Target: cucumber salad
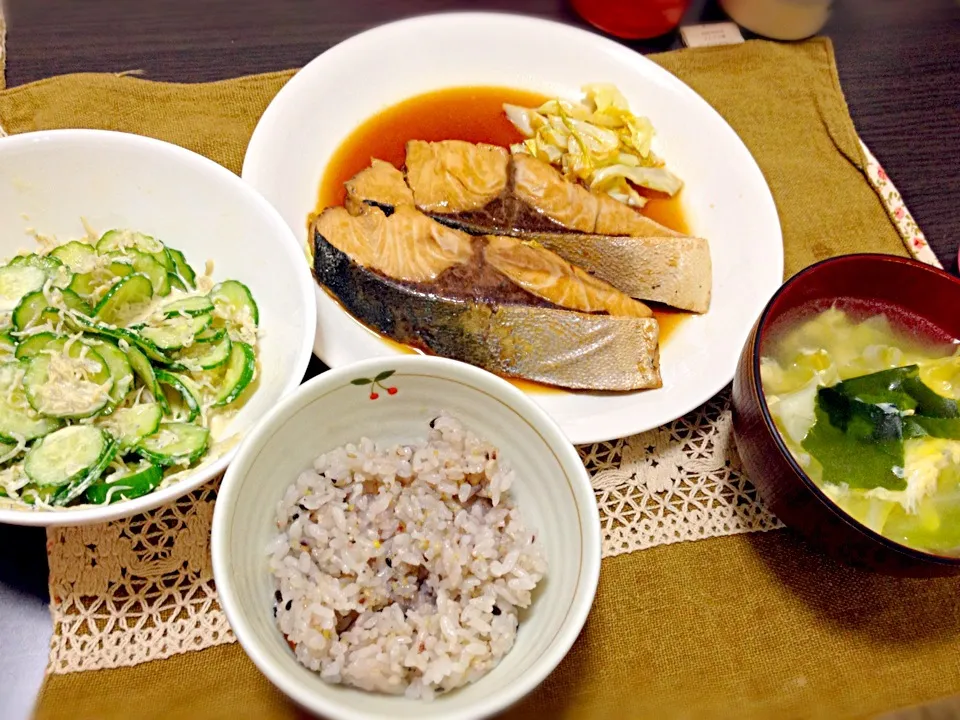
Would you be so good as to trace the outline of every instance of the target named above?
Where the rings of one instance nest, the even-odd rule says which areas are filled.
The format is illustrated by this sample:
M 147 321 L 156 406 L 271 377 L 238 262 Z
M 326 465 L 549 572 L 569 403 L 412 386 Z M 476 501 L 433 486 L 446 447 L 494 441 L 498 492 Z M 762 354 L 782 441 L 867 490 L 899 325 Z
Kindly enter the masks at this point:
M 31 254 L 18 255 L 0 268 L 0 495 L 17 504 L 45 509 L 82 504 L 104 504 L 142 496 L 200 463 L 212 448 L 213 421 L 229 419 L 253 391 L 258 373 L 258 307 L 248 288 L 237 280 L 213 281 L 211 262 L 199 276 L 180 252 L 147 235 L 129 230 L 110 230 L 98 238 L 75 240 Z

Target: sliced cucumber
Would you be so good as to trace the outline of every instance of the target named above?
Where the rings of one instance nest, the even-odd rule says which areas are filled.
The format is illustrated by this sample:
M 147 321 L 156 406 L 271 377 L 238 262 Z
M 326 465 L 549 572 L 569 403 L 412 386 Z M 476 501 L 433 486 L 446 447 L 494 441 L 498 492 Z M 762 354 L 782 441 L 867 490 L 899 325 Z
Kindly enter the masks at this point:
M 247 344 L 242 342 L 233 342 L 220 389 L 213 406 L 222 406 L 230 404 L 237 399 L 252 381 L 256 373 L 256 356 L 253 349 Z
M 13 311 L 19 304 L 24 296 L 41 289 L 46 281 L 47 275 L 43 269 L 22 263 L 21 265 L 8 265 L 0 268 L 0 313 Z
M 151 281 L 154 295 L 165 296 L 170 293 L 170 284 L 167 269 L 152 255 L 131 248 L 126 250 L 109 253 L 108 257 L 113 257 L 120 262 L 126 261 L 131 263 L 134 271 L 146 275 Z
M 188 291 L 188 287 L 180 277 L 180 276 L 174 273 L 168 273 L 168 277 L 170 284 L 171 288 L 185 292 Z
M 158 432 L 143 439 L 137 444 L 137 452 L 144 458 L 164 467 L 179 464 L 189 465 L 199 459 L 207 449 L 209 438 L 209 430 L 201 426 L 182 422 L 161 423 Z
M 0 333 L 0 362 L 8 362 L 16 358 L 17 343 L 9 332 Z
M 135 249 L 153 255 L 164 251 L 163 243 L 146 234 L 124 229 L 113 229 L 104 233 L 98 241 L 96 247 L 97 252 L 101 254 L 128 249 Z
M 28 359 L 36 355 L 41 351 L 49 348 L 53 351 L 61 351 L 66 344 L 68 338 L 51 332 L 42 332 L 30 336 L 22 340 L 18 345 L 16 349 L 16 359 Z
M 42 313 L 48 306 L 47 298 L 42 290 L 37 290 L 24 296 L 19 303 L 13 313 L 12 318 L 13 325 L 16 330 L 21 331 L 35 323 Z
M 72 280 L 73 274 L 71 270 L 55 257 L 30 254 L 15 257 L 8 265 L 13 267 L 22 266 L 29 266 L 37 268 L 41 270 L 53 281 L 53 285 L 57 287 L 67 287 Z
M 67 309 L 82 313 L 83 315 L 90 316 L 93 314 L 93 309 L 77 294 L 68 288 L 64 288 L 59 290 L 60 295 L 63 307 Z
M 75 274 L 68 288 L 87 301 L 95 304 L 99 296 L 105 293 L 104 288 L 108 289 L 116 284 L 119 279 L 133 274 L 134 269 L 132 264 L 117 260 L 104 267 L 98 267 L 88 272 Z
M 191 266 L 187 263 L 185 257 L 181 251 L 171 248 L 167 248 L 168 253 L 175 265 L 175 272 L 190 289 L 195 289 L 195 273 Z
M 162 469 L 148 460 L 142 460 L 133 467 L 107 475 L 91 485 L 86 492 L 86 497 L 89 502 L 96 504 L 104 504 L 143 496 L 153 491 L 161 483 L 163 476 Z
M 115 457 L 118 449 L 118 442 L 107 434 L 108 444 L 97 463 L 82 477 L 67 485 L 62 486 L 53 497 L 52 504 L 56 506 L 63 506 L 68 504 L 85 493 L 89 486 L 98 480 L 106 470 Z
M 215 286 L 209 296 L 217 308 L 217 314 L 228 322 L 242 324 L 242 317 L 248 313 L 256 326 L 259 322 L 259 313 L 257 305 L 248 287 L 239 281 L 228 280 Z
M 63 263 L 57 257 L 43 256 L 31 253 L 32 254 L 19 255 L 10 260 L 9 265 L 14 267 L 21 266 L 29 266 L 36 267 L 48 273 L 55 272 L 57 268 L 62 267 Z
M 189 387 L 190 383 L 184 378 L 166 370 L 157 370 L 156 375 L 158 382 L 169 387 L 179 396 L 180 404 L 187 415 L 185 422 L 192 422 L 197 418 L 200 413 L 200 402 L 195 391 Z M 174 405 L 170 405 L 172 409 Z
M 72 241 L 52 249 L 48 256 L 58 259 L 74 273 L 85 273 L 91 271 L 96 264 L 97 253 L 93 246 L 83 241 Z
M 0 441 L 0 460 L 7 458 L 2 462 L 6 465 L 17 458 L 22 452 L 23 448 L 20 448 L 20 452 L 17 451 L 19 444 Z
M 0 366 L 0 439 L 6 442 L 17 442 L 19 437 L 27 441 L 49 434 L 61 426 L 61 422 L 57 419 L 39 416 L 28 404 L 23 387 L 23 380 L 27 365 L 26 361 L 6 363 Z
M 139 336 L 149 341 L 162 351 L 177 350 L 193 343 L 194 338 L 211 324 L 213 316 L 208 314 L 193 316 L 176 315 L 165 319 L 161 324 L 154 326 L 146 326 L 138 330 Z
M 226 329 L 223 325 L 217 325 L 216 321 L 195 337 L 195 343 L 211 343 L 219 341 L 227 336 Z
M 46 307 L 41 313 L 34 323 L 36 327 L 50 326 L 58 331 L 64 320 L 60 310 L 54 307 Z
M 117 438 L 121 448 L 129 448 L 137 444 L 141 438 L 154 434 L 159 428 L 163 415 L 163 411 L 159 403 L 143 403 L 130 407 L 118 408 L 109 416 L 96 422 L 109 431 Z
M 26 453 L 24 468 L 27 475 L 38 486 L 62 486 L 82 478 L 97 464 L 109 443 L 109 438 L 102 430 L 88 425 L 72 425 L 55 431 L 44 437 Z
M 175 267 L 173 262 L 169 257 L 163 243 L 150 236 L 141 233 L 128 230 L 112 230 L 105 233 L 97 243 L 97 251 L 102 254 L 114 251 L 119 251 L 130 249 L 138 250 L 152 256 L 169 271 L 173 271 Z
M 215 308 L 213 303 L 206 296 L 193 296 L 181 299 L 163 306 L 161 310 L 165 316 L 169 317 L 184 314 L 193 316 L 213 313 Z
M 226 363 L 230 357 L 232 344 L 230 338 L 225 336 L 217 342 L 200 342 L 199 340 L 192 345 L 180 351 L 176 357 L 176 362 L 191 370 L 208 370 L 220 367 Z
M 110 392 L 113 382 L 110 372 L 102 356 L 91 347 L 79 342 L 72 342 L 58 352 L 50 346 L 29 359 L 23 382 L 27 399 L 31 407 L 44 416 L 55 418 L 76 419 L 94 416 L 110 402 Z
M 49 320 L 55 325 L 60 322 L 59 308 L 49 306 L 47 297 L 44 292 L 40 290 L 26 295 L 14 311 L 12 317 L 13 324 L 17 331 L 22 331 L 28 328 L 43 325 Z M 67 289 L 53 292 L 61 292 L 62 304 L 65 308 L 87 314 L 91 312 L 89 306 L 75 293 Z
M 134 373 L 126 354 L 110 341 L 101 341 L 93 345 L 105 362 L 110 373 L 113 383 L 110 393 L 110 400 L 113 405 L 119 404 L 133 386 L 134 378 Z
M 122 279 L 109 290 L 97 306 L 95 312 L 95 317 L 102 322 L 116 326 L 124 326 L 142 312 L 153 296 L 153 285 L 147 276 L 139 273 L 135 273 Z
M 169 408 L 152 366 L 148 359 L 139 348 L 131 344 L 126 352 L 129 361 L 134 372 L 139 378 L 149 392 L 160 406 L 163 414 L 165 415 L 169 413 Z

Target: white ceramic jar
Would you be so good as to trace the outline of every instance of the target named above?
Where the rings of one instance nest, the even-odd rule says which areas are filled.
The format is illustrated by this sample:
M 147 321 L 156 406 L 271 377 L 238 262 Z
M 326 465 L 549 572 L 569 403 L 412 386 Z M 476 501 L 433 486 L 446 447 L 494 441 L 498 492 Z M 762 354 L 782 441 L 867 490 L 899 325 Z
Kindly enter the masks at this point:
M 720 5 L 733 21 L 742 27 L 755 33 L 772 39 L 789 41 L 807 38 L 817 34 L 823 27 L 829 18 L 832 0 L 720 0 Z

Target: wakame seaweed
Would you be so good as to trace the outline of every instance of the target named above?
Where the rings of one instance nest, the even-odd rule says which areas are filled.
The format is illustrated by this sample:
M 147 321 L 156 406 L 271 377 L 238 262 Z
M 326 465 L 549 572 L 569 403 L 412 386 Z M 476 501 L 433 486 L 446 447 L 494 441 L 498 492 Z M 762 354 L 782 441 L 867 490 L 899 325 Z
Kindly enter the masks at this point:
M 801 445 L 823 466 L 823 482 L 865 489 L 880 487 L 895 490 L 905 490 L 904 465 L 904 440 L 924 436 L 960 440 L 960 414 L 956 401 L 941 396 L 922 382 L 917 365 L 909 365 L 850 379 L 818 390 L 815 411 L 816 421 Z

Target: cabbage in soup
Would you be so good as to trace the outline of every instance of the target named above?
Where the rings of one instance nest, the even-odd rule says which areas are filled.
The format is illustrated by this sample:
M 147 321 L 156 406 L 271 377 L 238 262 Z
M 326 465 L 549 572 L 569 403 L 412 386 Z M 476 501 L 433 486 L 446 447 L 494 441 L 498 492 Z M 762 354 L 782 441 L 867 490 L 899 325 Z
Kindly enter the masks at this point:
M 761 380 L 768 408 L 789 450 L 811 479 L 843 510 L 878 533 L 910 547 L 954 556 L 960 551 L 960 345 L 922 339 L 901 329 L 884 314 L 859 314 L 835 306 L 810 316 L 764 342 L 761 364 Z

